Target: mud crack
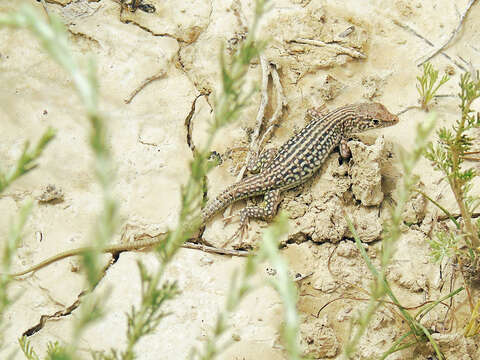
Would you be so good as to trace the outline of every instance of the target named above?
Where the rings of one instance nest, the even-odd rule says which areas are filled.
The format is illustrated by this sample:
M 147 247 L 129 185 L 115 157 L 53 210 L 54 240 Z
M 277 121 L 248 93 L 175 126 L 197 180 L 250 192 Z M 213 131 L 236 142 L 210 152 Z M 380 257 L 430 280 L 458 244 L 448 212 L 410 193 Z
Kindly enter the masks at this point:
M 192 139 L 193 125 L 192 119 L 195 112 L 197 99 L 198 100 L 201 96 L 207 96 L 210 94 L 208 93 L 199 93 L 201 94 L 197 95 L 192 103 L 191 108 L 189 113 L 186 117 L 184 122 L 187 132 L 187 137 L 186 139 L 187 143 L 193 154 L 195 151 L 195 146 Z
M 83 297 L 89 293 L 89 292 L 85 290 L 80 293 L 75 301 L 70 305 L 63 309 L 58 311 L 53 314 L 41 315 L 39 322 L 22 333 L 22 337 L 25 336 L 29 337 L 40 331 L 44 327 L 48 320 L 52 319 L 56 319 L 69 316 L 72 312 L 80 306 L 82 297 Z M 106 275 L 109 268 L 115 264 L 119 258 L 119 254 L 114 254 L 112 260 L 105 267 L 102 272 L 102 275 L 94 286 L 92 291 L 92 293 L 101 281 Z

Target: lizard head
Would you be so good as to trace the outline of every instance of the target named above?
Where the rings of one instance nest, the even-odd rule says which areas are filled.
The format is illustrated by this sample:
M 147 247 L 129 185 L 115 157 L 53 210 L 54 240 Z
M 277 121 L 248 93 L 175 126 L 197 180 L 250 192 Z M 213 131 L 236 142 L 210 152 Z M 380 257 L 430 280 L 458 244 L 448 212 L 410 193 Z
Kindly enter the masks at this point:
M 387 110 L 385 106 L 379 103 L 361 103 L 355 105 L 355 118 L 352 122 L 349 127 L 349 133 L 362 132 L 371 129 L 381 128 L 391 126 L 397 124 L 399 120 L 397 116 L 391 113 Z

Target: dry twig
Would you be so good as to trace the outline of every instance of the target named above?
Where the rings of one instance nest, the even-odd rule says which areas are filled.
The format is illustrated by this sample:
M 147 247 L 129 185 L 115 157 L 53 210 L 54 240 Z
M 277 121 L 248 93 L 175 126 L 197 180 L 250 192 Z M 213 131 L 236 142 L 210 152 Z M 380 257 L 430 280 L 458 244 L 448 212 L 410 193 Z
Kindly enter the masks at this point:
M 135 89 L 130 95 L 128 98 L 124 99 L 125 104 L 129 104 L 138 93 L 145 87 L 150 83 L 161 78 L 165 75 L 165 71 L 160 71 L 160 72 L 154 75 L 149 77 L 142 82 L 140 86 Z
M 404 24 L 395 19 L 391 19 L 394 24 L 411 33 L 417 37 L 421 39 L 431 47 L 436 47 L 433 43 L 406 24 Z M 463 71 L 466 71 L 465 67 L 464 67 L 456 61 L 453 59 L 447 54 L 440 50 L 440 54 L 446 58 L 450 61 L 456 66 Z
M 417 66 L 420 66 L 430 60 L 439 53 L 447 46 L 450 44 L 450 43 L 458 33 L 459 32 L 462 25 L 468 12 L 472 6 L 476 1 L 477 0 L 470 0 L 465 10 L 461 15 L 457 27 L 451 33 L 449 38 L 439 47 L 431 54 L 419 63 L 418 62 Z
M 49 13 L 45 0 L 40 0 L 40 1 L 45 12 L 47 16 L 48 21 L 50 24 L 50 17 Z
M 182 247 L 192 249 L 194 249 L 210 253 L 214 253 L 224 255 L 237 256 L 242 257 L 246 257 L 251 254 L 250 253 L 249 251 L 243 250 L 224 249 L 220 248 L 213 247 L 202 244 L 195 243 L 191 242 L 185 242 L 182 246 Z
M 260 147 L 258 141 L 264 118 L 265 113 L 265 109 L 268 103 L 268 80 L 270 73 L 270 69 L 267 61 L 264 56 L 265 55 L 260 55 L 260 60 L 262 71 L 262 78 L 261 99 L 259 108 L 256 119 L 256 126 L 252 136 L 245 164 L 238 175 L 236 180 L 239 181 L 243 178 L 247 165 L 252 157 L 258 155 Z
M 253 157 L 257 157 L 260 153 L 263 146 L 271 134 L 282 114 L 283 110 L 287 103 L 276 67 L 273 65 L 269 65 L 266 59 L 261 54 L 260 60 L 262 71 L 262 77 L 261 100 L 256 119 L 256 126 L 254 131 L 252 137 L 246 159 L 245 164 L 240 171 L 236 179 L 237 182 L 243 178 L 248 165 Z M 260 132 L 264 123 L 265 109 L 268 103 L 268 80 L 270 74 L 276 91 L 276 108 L 270 119 L 266 122 L 265 126 L 267 129 L 260 139 Z M 225 216 L 231 216 L 232 210 L 232 206 L 229 206 L 225 212 Z
M 366 59 L 366 55 L 354 49 L 347 47 L 341 45 L 337 43 L 327 43 L 320 40 L 316 40 L 300 38 L 293 40 L 289 41 L 289 42 L 301 44 L 305 44 L 320 47 L 331 47 L 335 49 L 339 54 L 344 54 L 349 56 L 353 58 L 357 58 Z
M 313 275 L 314 273 L 315 272 L 311 272 L 303 275 L 298 274 L 300 275 L 298 277 L 294 277 L 292 280 L 292 281 L 297 282 L 304 280 L 304 279 L 309 277 Z
M 276 90 L 276 102 L 277 106 L 270 120 L 266 124 L 267 128 L 265 132 L 259 142 L 258 147 L 262 148 L 265 143 L 273 130 L 277 124 L 278 121 L 282 114 L 283 110 L 287 105 L 287 101 L 285 96 L 283 92 L 283 88 L 281 84 L 277 69 L 275 65 L 271 65 L 270 71 L 272 76 L 273 83 Z
M 394 115 L 399 116 L 413 109 L 421 109 L 421 106 L 417 105 L 411 105 L 413 106 L 409 106 L 405 108 L 399 112 Z
M 236 178 L 236 183 L 243 179 L 245 173 L 248 165 L 252 157 L 258 155 L 258 146 L 257 142 L 261 129 L 263 122 L 265 111 L 265 109 L 268 104 L 268 80 L 270 72 L 268 64 L 263 54 L 259 55 L 262 72 L 262 77 L 261 96 L 260 105 L 257 113 L 255 130 L 254 130 L 250 144 L 247 154 L 245 163 L 240 170 Z M 228 217 L 232 215 L 233 206 L 231 205 L 224 211 L 224 216 Z

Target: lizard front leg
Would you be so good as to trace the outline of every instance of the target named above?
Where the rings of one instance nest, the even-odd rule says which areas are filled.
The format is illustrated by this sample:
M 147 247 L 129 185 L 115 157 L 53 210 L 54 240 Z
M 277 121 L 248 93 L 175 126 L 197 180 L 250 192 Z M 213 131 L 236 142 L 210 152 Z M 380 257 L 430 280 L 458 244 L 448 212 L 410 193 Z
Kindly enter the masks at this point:
M 241 210 L 240 215 L 240 224 L 239 228 L 236 232 L 232 238 L 234 238 L 239 235 L 243 238 L 245 230 L 248 230 L 248 220 L 251 218 L 257 218 L 269 221 L 276 215 L 278 206 L 281 200 L 280 191 L 276 189 L 267 192 L 264 196 L 264 206 L 248 206 Z
M 347 139 L 343 138 L 342 138 L 339 145 L 340 155 L 341 155 L 343 159 L 349 159 L 351 156 L 351 151 L 348 146 L 347 141 Z
M 252 173 L 256 173 L 261 172 L 269 166 L 277 154 L 278 153 L 278 149 L 274 148 L 263 150 L 259 156 L 252 157 L 248 163 L 247 166 L 247 170 Z

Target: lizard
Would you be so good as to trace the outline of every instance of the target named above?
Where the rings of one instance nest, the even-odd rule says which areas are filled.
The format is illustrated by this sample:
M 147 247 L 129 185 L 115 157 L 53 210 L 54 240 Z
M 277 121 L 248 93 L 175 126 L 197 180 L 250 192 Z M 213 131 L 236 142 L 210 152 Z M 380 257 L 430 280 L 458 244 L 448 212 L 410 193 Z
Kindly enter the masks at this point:
M 311 108 L 306 114 L 311 120 L 306 126 L 277 149 L 269 149 L 262 152 L 255 160 L 250 162 L 247 167 L 253 174 L 229 186 L 212 200 L 208 201 L 202 212 L 202 226 L 206 224 L 218 213 L 236 201 L 253 197 L 264 195 L 264 206 L 248 206 L 240 211 L 240 227 L 236 234 L 243 231 L 247 227 L 249 218 L 258 218 L 268 221 L 275 216 L 282 192 L 295 187 L 305 182 L 315 174 L 323 164 L 335 147 L 339 146 L 341 155 L 347 157 L 349 152 L 346 141 L 350 135 L 372 129 L 381 128 L 397 124 L 399 120 L 397 116 L 389 112 L 385 106 L 379 103 L 357 103 L 343 106 L 322 114 Z M 158 245 L 164 238 L 156 236 L 151 238 L 132 242 L 133 243 L 107 245 L 99 250 L 103 253 L 117 254 L 121 252 L 141 249 Z M 89 247 L 68 250 L 51 257 L 25 270 L 8 275 L 16 277 L 35 271 L 61 259 L 72 256 L 79 255 Z

